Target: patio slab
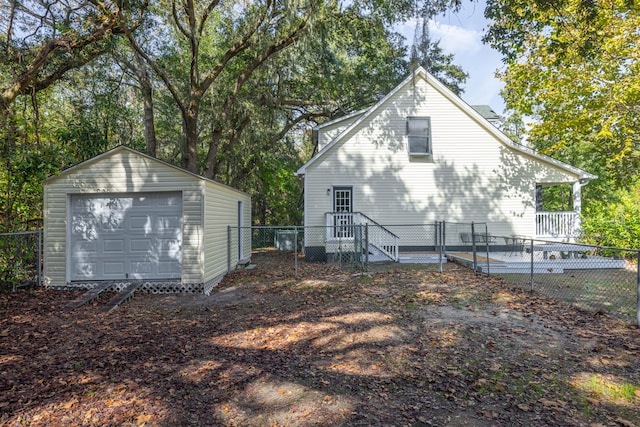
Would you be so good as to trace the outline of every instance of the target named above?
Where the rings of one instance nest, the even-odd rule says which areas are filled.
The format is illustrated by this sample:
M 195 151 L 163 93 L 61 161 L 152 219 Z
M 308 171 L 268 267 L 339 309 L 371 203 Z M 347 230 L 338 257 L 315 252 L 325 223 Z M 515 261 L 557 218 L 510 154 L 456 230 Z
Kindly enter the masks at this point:
M 625 260 L 596 256 L 589 256 L 582 258 L 568 258 L 544 259 L 538 255 L 534 255 L 534 266 L 533 273 L 538 274 L 562 273 L 566 270 L 614 269 L 623 269 L 627 266 Z M 517 253 L 489 252 L 489 262 L 487 262 L 487 257 L 478 255 L 477 260 L 478 269 L 483 272 L 488 271 L 495 274 L 504 273 L 527 274 L 531 273 L 531 254 L 525 253 Z M 470 267 L 473 267 L 473 254 L 466 252 L 448 252 L 447 256 L 450 260 L 454 260 Z

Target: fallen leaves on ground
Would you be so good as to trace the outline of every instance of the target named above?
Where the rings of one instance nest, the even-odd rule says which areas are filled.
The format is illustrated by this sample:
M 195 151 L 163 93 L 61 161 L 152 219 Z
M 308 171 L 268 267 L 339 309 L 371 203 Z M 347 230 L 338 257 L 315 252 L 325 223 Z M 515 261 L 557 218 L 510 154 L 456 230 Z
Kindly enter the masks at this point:
M 40 289 L 0 295 L 0 424 L 9 426 L 92 425 L 166 426 L 455 425 L 491 426 L 496 425 L 640 426 L 639 329 L 604 315 L 588 312 L 510 286 L 497 279 L 479 275 L 450 263 L 441 274 L 431 267 L 386 266 L 373 273 L 342 272 L 335 266 L 299 262 L 299 275 L 294 274 L 290 254 L 273 253 L 253 256 L 257 269 L 231 273 L 213 295 L 139 295 L 109 315 L 100 312 L 110 295 L 71 312 L 63 306 L 78 296 L 78 292 Z

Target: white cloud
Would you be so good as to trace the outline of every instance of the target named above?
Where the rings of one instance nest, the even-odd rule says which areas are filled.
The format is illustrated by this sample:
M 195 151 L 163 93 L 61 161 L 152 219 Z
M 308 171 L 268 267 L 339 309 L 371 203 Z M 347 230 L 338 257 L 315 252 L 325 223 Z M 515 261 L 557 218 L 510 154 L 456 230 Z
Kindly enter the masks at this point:
M 504 84 L 493 75 L 497 69 L 502 67 L 501 54 L 482 43 L 483 30 L 489 25 L 483 14 L 485 6 L 485 1 L 481 0 L 477 2 L 464 2 L 461 10 L 456 13 L 451 12 L 429 22 L 429 29 L 433 40 L 440 40 L 440 45 L 445 53 L 450 53 L 454 55 L 454 63 L 461 66 L 469 75 L 462 98 L 470 104 L 490 104 L 496 112 L 501 113 L 504 108 L 504 102 L 499 94 Z M 393 28 L 405 37 L 409 46 L 412 44 L 417 27 L 418 20 L 412 19 Z
M 483 46 L 481 40 L 482 36 L 482 32 L 472 29 L 466 29 L 455 25 L 445 24 L 434 21 L 429 21 L 429 29 L 433 39 L 440 39 L 440 45 L 445 51 L 454 53 L 458 56 L 465 55 L 472 55 L 477 53 L 482 50 Z

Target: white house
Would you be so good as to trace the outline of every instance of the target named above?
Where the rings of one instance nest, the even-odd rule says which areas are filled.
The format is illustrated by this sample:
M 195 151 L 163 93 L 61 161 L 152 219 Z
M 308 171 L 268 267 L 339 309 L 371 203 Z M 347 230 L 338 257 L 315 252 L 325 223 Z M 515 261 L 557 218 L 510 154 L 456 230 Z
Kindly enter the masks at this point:
M 538 153 L 512 141 L 483 116 L 423 69 L 419 68 L 379 102 L 369 108 L 323 124 L 313 129 L 318 145 L 318 153 L 297 171 L 304 176 L 304 226 L 334 226 L 348 224 L 428 224 L 443 220 L 458 223 L 483 222 L 488 223 L 490 232 L 496 235 L 567 238 L 574 236 L 579 227 L 581 186 L 596 176 L 577 168 Z M 536 212 L 536 188 L 559 184 L 573 184 L 573 210 L 569 212 Z M 321 237 L 319 233 L 307 233 L 305 240 L 306 251 L 318 260 L 331 250 L 330 245 L 338 231 L 332 231 Z M 414 241 L 399 241 L 399 248 L 416 246 Z
M 241 261 L 249 259 L 251 254 L 250 233 L 239 232 L 240 227 L 249 227 L 251 223 L 251 201 L 248 195 L 225 185 L 202 177 L 124 146 L 120 146 L 47 179 L 44 188 L 44 285 L 57 288 L 90 288 L 109 281 L 117 283 L 135 280 L 144 281 L 146 289 L 155 292 L 210 292 L 230 268 L 234 268 Z M 228 246 L 229 237 L 233 244 Z

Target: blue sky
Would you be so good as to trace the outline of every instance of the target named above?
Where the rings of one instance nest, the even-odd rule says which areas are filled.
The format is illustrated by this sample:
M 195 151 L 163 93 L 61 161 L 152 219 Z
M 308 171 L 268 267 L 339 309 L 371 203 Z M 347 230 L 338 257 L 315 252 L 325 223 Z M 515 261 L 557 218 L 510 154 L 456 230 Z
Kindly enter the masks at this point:
M 448 12 L 442 16 L 438 16 L 430 25 L 430 32 L 433 39 L 440 39 L 440 45 L 446 53 L 451 53 L 455 55 L 454 60 L 455 64 L 460 65 L 469 75 L 462 98 L 471 105 L 482 104 L 490 105 L 498 114 L 503 114 L 504 103 L 499 93 L 504 85 L 494 74 L 496 70 L 502 67 L 501 54 L 482 43 L 481 39 L 487 27 L 487 21 L 484 17 L 485 0 L 478 1 L 464 1 L 462 9 L 458 12 Z M 409 22 L 399 27 L 399 31 L 406 37 L 409 44 L 412 40 L 416 22 Z

